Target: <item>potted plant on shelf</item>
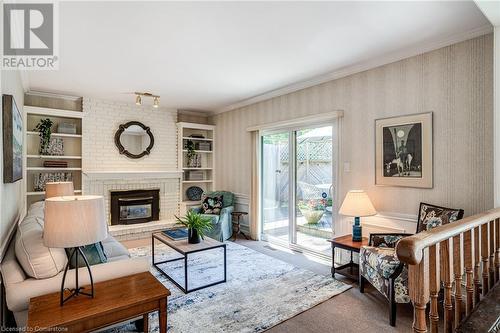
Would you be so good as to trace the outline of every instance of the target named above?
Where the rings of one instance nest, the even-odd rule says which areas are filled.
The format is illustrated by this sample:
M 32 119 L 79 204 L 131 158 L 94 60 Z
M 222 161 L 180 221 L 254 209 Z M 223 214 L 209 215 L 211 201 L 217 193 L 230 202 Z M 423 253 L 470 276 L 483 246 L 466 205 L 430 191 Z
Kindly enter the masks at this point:
M 300 200 L 298 203 L 298 207 L 301 213 L 305 218 L 308 224 L 315 224 L 319 222 L 323 215 L 326 209 L 327 203 L 327 199 L 311 199 L 309 200 Z
M 42 155 L 48 155 L 48 149 L 50 144 L 51 134 L 51 128 L 53 124 L 52 120 L 48 118 L 44 119 L 41 119 L 39 123 L 36 126 L 34 130 L 39 132 L 40 142 L 40 146 L 39 153 Z
M 193 244 L 200 243 L 201 239 L 204 239 L 205 234 L 212 229 L 211 219 L 203 216 L 191 210 L 187 212 L 185 217 L 180 218 L 176 216 L 177 223 L 182 225 L 188 228 L 188 243 Z
M 187 166 L 190 167 L 196 167 L 196 157 L 197 155 L 195 151 L 195 145 L 193 141 L 191 140 L 187 140 L 186 144 L 187 156 Z

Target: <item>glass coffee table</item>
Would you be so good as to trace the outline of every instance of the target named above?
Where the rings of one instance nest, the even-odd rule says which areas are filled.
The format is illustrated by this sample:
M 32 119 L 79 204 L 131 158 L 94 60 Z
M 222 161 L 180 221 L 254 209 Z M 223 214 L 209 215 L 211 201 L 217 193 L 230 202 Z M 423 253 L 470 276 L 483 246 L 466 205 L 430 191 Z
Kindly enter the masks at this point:
M 227 269 L 226 264 L 226 244 L 207 237 L 198 244 L 188 244 L 187 239 L 181 240 L 173 240 L 161 232 L 152 233 L 152 265 L 157 269 L 168 279 L 185 293 L 189 293 L 198 290 L 226 282 Z M 223 248 L 223 257 L 224 263 L 223 267 L 224 273 L 224 279 L 204 285 L 189 289 L 188 284 L 188 256 L 194 253 L 216 249 Z M 163 269 L 159 265 L 179 260 L 184 260 L 184 286 L 181 285 Z M 155 241 L 159 241 L 180 254 L 182 257 L 155 262 Z

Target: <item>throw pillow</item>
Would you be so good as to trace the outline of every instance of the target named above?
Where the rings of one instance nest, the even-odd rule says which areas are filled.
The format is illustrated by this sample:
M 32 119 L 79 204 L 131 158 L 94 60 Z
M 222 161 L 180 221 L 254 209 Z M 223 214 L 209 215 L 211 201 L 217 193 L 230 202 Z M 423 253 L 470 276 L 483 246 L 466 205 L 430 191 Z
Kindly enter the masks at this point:
M 88 245 L 82 247 L 82 251 L 87 259 L 90 265 L 94 265 L 108 262 L 107 261 L 107 258 L 104 252 L 103 244 L 100 242 Z M 79 254 L 78 261 L 78 267 L 86 267 L 85 262 Z M 70 268 L 72 269 L 76 267 L 76 255 L 74 255 L 70 263 Z M 68 248 L 70 249 L 66 249 L 66 253 L 69 261 L 69 257 L 74 249 Z
M 223 196 L 221 195 L 222 196 L 207 197 L 203 200 L 202 207 L 202 213 L 205 214 L 210 214 L 219 215 L 223 206 Z

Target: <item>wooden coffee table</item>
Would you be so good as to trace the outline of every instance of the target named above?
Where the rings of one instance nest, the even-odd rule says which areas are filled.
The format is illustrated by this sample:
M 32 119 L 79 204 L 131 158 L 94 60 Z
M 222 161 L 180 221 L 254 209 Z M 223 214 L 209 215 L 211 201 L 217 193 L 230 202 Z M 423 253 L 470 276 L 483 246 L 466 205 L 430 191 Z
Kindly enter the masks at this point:
M 359 264 L 353 262 L 353 252 L 359 253 L 362 246 L 368 246 L 368 238 L 364 237 L 363 236 L 362 241 L 352 241 L 352 234 L 338 237 L 328 240 L 331 244 L 332 250 L 332 267 L 331 269 L 332 277 L 335 277 L 335 273 L 340 274 L 355 280 L 359 280 Z M 350 262 L 341 266 L 335 267 L 335 248 L 338 248 L 350 251 Z
M 207 237 L 198 244 L 189 244 L 186 239 L 182 240 L 173 240 L 161 232 L 152 233 L 152 265 L 156 268 L 167 278 L 185 293 L 191 292 L 226 282 L 227 269 L 226 264 L 226 244 Z M 194 253 L 211 250 L 223 247 L 224 271 L 224 276 L 223 280 L 218 281 L 194 288 L 189 289 L 188 284 L 188 255 Z M 181 285 L 176 281 L 165 271 L 158 265 L 180 260 L 184 260 L 184 286 Z M 183 257 L 155 262 L 155 240 L 157 240 L 178 252 Z
M 27 325 L 27 332 L 44 331 L 57 332 L 61 331 L 70 332 L 88 332 L 122 322 L 142 315 L 144 320 L 144 331 L 148 332 L 148 314 L 155 311 L 159 311 L 159 326 L 161 333 L 166 333 L 167 323 L 167 298 L 171 292 L 164 286 L 149 272 L 145 272 L 93 284 L 96 297 L 79 296 L 60 306 L 60 296 L 59 292 L 32 298 L 29 305 Z

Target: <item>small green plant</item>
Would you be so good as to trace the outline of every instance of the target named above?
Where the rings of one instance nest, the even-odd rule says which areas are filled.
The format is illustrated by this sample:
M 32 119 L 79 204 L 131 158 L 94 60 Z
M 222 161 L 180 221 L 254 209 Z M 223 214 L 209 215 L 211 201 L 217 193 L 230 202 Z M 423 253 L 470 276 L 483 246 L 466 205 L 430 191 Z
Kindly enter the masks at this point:
M 45 154 L 48 148 L 50 143 L 51 133 L 51 128 L 53 124 L 52 120 L 51 120 L 47 118 L 45 119 L 41 119 L 39 123 L 36 126 L 34 130 L 39 132 L 40 142 L 40 151 L 39 149 L 40 154 Z
M 175 216 L 177 223 L 182 225 L 190 229 L 196 230 L 199 236 L 203 239 L 206 233 L 211 230 L 213 226 L 212 227 L 211 219 L 203 216 L 191 210 L 187 212 L 185 217 L 180 218 Z
M 191 140 L 187 140 L 186 144 L 187 156 L 189 160 L 195 156 L 196 156 L 195 147 L 195 145 L 193 141 Z

